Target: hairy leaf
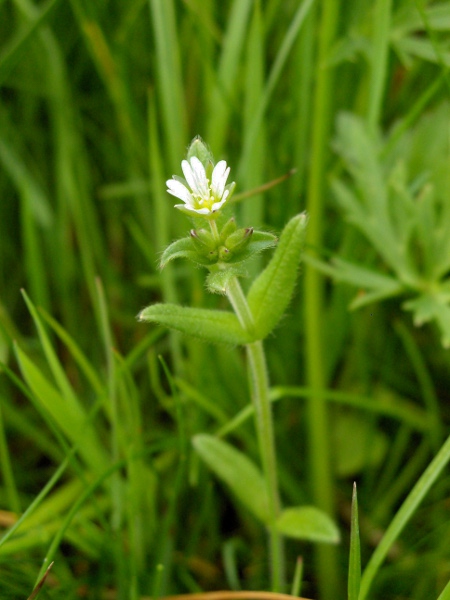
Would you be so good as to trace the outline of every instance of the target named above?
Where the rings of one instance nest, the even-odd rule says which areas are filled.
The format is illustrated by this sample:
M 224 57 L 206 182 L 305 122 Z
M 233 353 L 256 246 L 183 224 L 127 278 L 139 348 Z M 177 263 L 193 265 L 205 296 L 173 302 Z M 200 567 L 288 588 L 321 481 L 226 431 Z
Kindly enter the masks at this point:
M 230 312 L 178 306 L 173 304 L 155 304 L 149 306 L 141 311 L 138 316 L 139 321 L 153 322 L 179 331 L 185 334 L 200 338 L 210 342 L 237 345 L 242 345 L 254 341 L 241 326 L 236 316 Z
M 290 220 L 283 231 L 273 257 L 266 268 L 253 283 L 248 294 L 248 302 L 255 321 L 255 331 L 260 339 L 265 338 L 274 328 L 281 318 L 291 300 L 297 276 L 298 267 L 301 259 L 301 255 L 307 218 L 306 214 L 302 213 Z

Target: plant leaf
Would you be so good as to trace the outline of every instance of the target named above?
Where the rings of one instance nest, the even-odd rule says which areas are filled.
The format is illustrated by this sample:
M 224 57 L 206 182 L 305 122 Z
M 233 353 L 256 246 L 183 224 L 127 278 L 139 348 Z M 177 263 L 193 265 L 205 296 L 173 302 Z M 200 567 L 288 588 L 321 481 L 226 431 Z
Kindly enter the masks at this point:
M 261 472 L 247 456 L 227 443 L 213 436 L 205 434 L 198 434 L 193 439 L 193 445 L 196 451 L 211 470 L 220 480 L 227 484 L 237 498 L 262 522 L 267 523 L 269 519 L 269 505 L 266 486 Z
M 375 271 L 364 266 L 355 264 L 347 260 L 336 257 L 329 263 L 324 262 L 306 254 L 305 253 L 303 260 L 307 263 L 312 265 L 323 273 L 331 277 L 336 281 L 348 283 L 356 286 L 362 290 L 364 290 L 364 294 L 358 294 L 351 303 L 350 308 L 355 309 L 383 299 L 396 296 L 406 291 L 405 286 L 395 278 L 380 272 Z
M 434 294 L 423 294 L 413 299 L 409 300 L 403 304 L 403 308 L 413 312 L 414 325 L 418 326 L 435 319 L 441 333 L 441 342 L 444 348 L 450 348 L 450 301 L 448 292 L 442 291 Z
M 273 257 L 265 269 L 252 284 L 248 294 L 248 302 L 255 321 L 255 330 L 258 338 L 263 339 L 273 330 L 281 318 L 291 300 L 297 276 L 298 267 L 301 257 L 301 251 L 303 244 L 307 217 L 305 213 L 301 213 L 289 221 L 283 231 Z
M 138 320 L 152 322 L 180 331 L 185 334 L 200 338 L 210 342 L 237 345 L 243 345 L 255 341 L 241 326 L 236 316 L 232 312 L 186 307 L 166 303 L 168 304 L 156 304 L 148 306 L 139 313 Z
M 334 416 L 333 429 L 333 437 L 334 459 L 336 474 L 340 477 L 354 476 L 362 472 L 369 467 L 374 468 L 380 465 L 386 454 L 388 447 L 388 440 L 384 433 L 371 421 L 352 411 L 338 411 Z
M 292 507 L 284 509 L 275 524 L 276 530 L 288 537 L 316 542 L 322 542 L 334 544 L 340 542 L 340 533 L 336 526 L 329 516 L 318 508 L 311 506 L 302 506 L 300 507 Z

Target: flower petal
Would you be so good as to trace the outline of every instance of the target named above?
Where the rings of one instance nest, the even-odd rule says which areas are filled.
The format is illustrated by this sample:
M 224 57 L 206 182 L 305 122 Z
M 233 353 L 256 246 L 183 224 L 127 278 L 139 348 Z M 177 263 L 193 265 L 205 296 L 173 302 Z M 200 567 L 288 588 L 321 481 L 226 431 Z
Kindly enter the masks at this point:
M 187 187 L 180 182 L 173 179 L 166 181 L 168 189 L 167 191 L 171 194 L 180 199 L 184 202 L 188 204 L 193 204 L 193 198 Z
M 225 187 L 226 181 L 229 175 L 230 169 L 227 165 L 226 161 L 222 160 L 215 165 L 212 175 L 211 189 L 214 196 L 218 198 L 222 197 Z
M 192 206 L 187 204 L 182 204 L 184 205 L 175 205 L 175 208 L 177 208 L 181 210 L 186 213 L 206 214 L 204 215 L 206 215 L 211 213 L 210 209 L 206 208 L 196 209 Z
M 196 193 L 197 192 L 196 183 L 194 172 L 192 168 L 190 163 L 186 160 L 183 160 L 181 164 L 182 170 L 186 180 L 189 186 L 194 193 Z
M 193 156 L 190 160 L 190 165 L 191 165 L 196 184 L 196 189 L 199 195 L 206 199 L 209 198 L 210 192 L 208 178 L 207 180 L 205 169 L 202 163 L 197 157 Z
M 188 188 L 188 186 L 187 182 L 184 178 L 177 175 L 173 175 L 172 178 L 172 179 L 181 183 L 186 187 Z
M 212 205 L 211 210 L 211 212 L 214 212 L 220 209 L 225 203 L 227 199 L 229 194 L 228 190 L 226 191 L 225 192 L 223 198 L 218 202 L 216 202 Z
M 220 210 L 231 195 L 235 183 L 226 184 L 230 169 L 224 160 L 218 162 L 213 168 L 210 182 L 203 162 L 196 156 L 192 156 L 188 159 L 182 161 L 181 166 L 185 178 L 179 177 L 175 175 L 171 179 L 167 181 L 168 193 L 182 200 L 185 205 L 176 205 L 177 208 L 189 214 L 193 214 L 202 215 L 207 217 Z

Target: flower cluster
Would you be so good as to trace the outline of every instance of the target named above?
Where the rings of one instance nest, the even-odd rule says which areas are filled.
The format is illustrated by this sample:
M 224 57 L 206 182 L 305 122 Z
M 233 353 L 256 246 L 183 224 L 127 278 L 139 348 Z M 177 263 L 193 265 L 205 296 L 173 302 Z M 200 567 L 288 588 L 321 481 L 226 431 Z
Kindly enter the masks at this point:
M 175 175 L 167 183 L 167 192 L 184 202 L 174 206 L 195 219 L 196 229 L 191 229 L 189 236 L 174 241 L 162 253 L 160 264 L 161 268 L 174 259 L 187 258 L 199 266 L 205 267 L 209 272 L 206 283 L 209 290 L 213 293 L 224 293 L 230 280 L 234 277 L 247 274 L 244 265 L 256 254 L 276 245 L 278 239 L 272 233 L 256 230 L 252 227 L 238 228 L 234 217 L 224 220 L 221 210 L 229 200 L 234 190 L 235 183 L 226 184 L 231 169 L 223 159 L 214 165 L 213 157 L 200 137 L 195 137 L 189 148 L 186 159 L 181 163 L 184 179 Z M 202 218 L 209 222 L 209 227 L 205 229 L 197 221 Z

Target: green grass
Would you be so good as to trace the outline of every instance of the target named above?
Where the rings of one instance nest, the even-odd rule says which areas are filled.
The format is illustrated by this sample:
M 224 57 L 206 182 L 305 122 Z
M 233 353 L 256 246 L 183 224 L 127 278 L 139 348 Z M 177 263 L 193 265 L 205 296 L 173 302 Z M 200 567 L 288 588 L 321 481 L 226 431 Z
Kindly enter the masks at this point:
M 236 204 L 239 225 L 280 232 L 291 217 L 306 209 L 310 213 L 304 263 L 294 301 L 267 346 L 282 505 L 315 505 L 326 511 L 339 525 L 342 543 L 333 547 L 290 540 L 286 543 L 287 591 L 293 589 L 312 599 L 430 600 L 449 595 L 450 557 L 448 546 L 448 478 L 450 294 L 450 2 L 413 1 L 205 0 L 57 1 L 4 0 L 0 5 L 0 579 L 0 598 L 27 599 L 52 559 L 54 565 L 40 593 L 40 598 L 116 598 L 127 599 L 221 589 L 270 589 L 266 532 L 249 510 L 212 476 L 193 449 L 192 440 L 198 434 L 218 435 L 258 462 L 258 444 L 252 421 L 244 356 L 239 348 L 209 345 L 135 320 L 147 304 L 167 302 L 202 308 L 227 308 L 226 299 L 207 294 L 204 272 L 181 260 L 158 270 L 161 251 L 190 227 L 165 190 L 165 180 L 180 172 L 180 162 L 193 136 L 202 135 L 217 159 L 226 158 L 239 194 L 296 169 L 291 179 Z M 255 275 L 268 258 L 260 254 L 249 270 Z M 358 481 L 357 511 L 351 512 L 353 481 Z

